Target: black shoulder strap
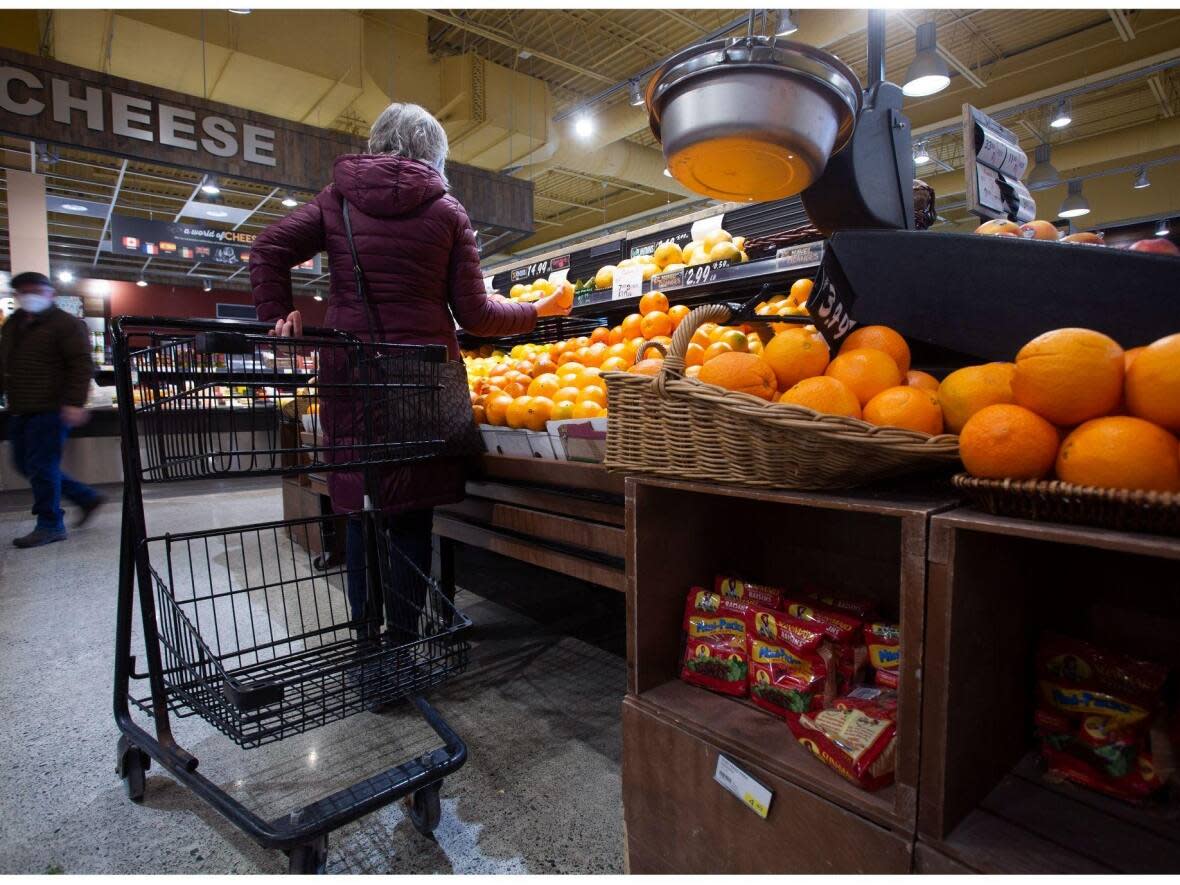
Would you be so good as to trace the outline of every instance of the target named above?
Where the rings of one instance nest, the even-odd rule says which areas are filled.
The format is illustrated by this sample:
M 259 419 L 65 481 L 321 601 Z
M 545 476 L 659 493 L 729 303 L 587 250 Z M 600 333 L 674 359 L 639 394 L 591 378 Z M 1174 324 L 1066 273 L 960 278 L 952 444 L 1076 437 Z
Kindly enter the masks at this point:
M 366 280 L 360 263 L 353 236 L 350 218 L 350 208 L 348 200 L 341 196 L 343 217 L 346 235 L 352 258 L 355 285 L 358 297 L 364 305 L 372 337 L 374 342 L 382 340 L 378 335 L 378 318 L 368 298 Z

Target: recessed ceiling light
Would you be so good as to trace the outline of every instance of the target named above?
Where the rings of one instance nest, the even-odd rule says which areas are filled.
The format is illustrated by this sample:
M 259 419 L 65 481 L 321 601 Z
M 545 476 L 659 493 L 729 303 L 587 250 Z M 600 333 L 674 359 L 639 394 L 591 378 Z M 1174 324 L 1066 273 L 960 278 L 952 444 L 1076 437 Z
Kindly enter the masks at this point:
M 594 123 L 592 118 L 588 114 L 582 113 L 575 119 L 574 128 L 575 134 L 584 138 L 588 137 L 594 132 Z
M 88 207 L 74 203 L 60 203 L 60 208 L 67 211 L 76 212 L 89 212 Z
M 63 270 L 58 273 L 58 278 L 59 282 L 67 284 L 74 281 L 74 274 L 68 270 Z
M 214 176 L 207 176 L 201 186 L 200 190 L 204 193 L 210 195 L 216 195 L 220 193 L 220 189 L 216 179 Z
M 136 281 L 136 286 L 141 287 L 145 287 L 149 284 L 142 276 Z
M 205 210 L 205 214 L 209 217 L 218 218 L 223 218 L 228 216 L 228 212 L 222 210 L 209 208 Z
M 284 207 L 293 208 L 299 205 L 292 193 L 288 192 L 281 201 L 281 203 Z
M 323 300 L 323 296 L 319 294 L 313 295 L 313 299 L 318 302 L 322 302 Z

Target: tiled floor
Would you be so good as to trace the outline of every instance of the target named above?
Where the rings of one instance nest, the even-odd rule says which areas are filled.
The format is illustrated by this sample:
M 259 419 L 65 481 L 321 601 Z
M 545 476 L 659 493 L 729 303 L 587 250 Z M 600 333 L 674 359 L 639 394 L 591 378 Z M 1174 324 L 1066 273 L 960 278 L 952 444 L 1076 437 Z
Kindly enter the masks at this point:
M 621 872 L 623 847 L 619 774 L 620 750 L 619 715 L 625 680 L 622 596 L 471 550 L 459 559 L 460 605 L 474 618 L 472 666 L 464 676 L 431 694 L 431 699 L 469 745 L 469 762 L 443 787 L 443 820 L 433 842 L 418 835 L 396 804 L 333 833 L 330 843 L 329 872 Z M 0 872 L 141 873 L 284 872 L 287 860 L 279 853 L 261 849 L 188 791 L 153 766 L 142 806 L 130 803 L 114 771 L 116 731 L 110 705 L 114 614 L 120 515 L 117 501 L 64 543 L 22 552 L 9 543 L 30 524 L 20 497 L 0 497 L 0 742 L 9 752 L 0 773 Z M 180 742 L 201 759 L 201 771 L 265 816 L 274 816 L 406 759 L 431 736 L 421 720 L 403 709 L 382 714 L 365 713 L 260 749 L 242 751 L 198 718 L 183 719 L 175 726 Z M 279 519 L 281 506 L 276 484 L 256 483 L 242 491 L 165 489 L 153 492 L 147 506 L 150 533 Z

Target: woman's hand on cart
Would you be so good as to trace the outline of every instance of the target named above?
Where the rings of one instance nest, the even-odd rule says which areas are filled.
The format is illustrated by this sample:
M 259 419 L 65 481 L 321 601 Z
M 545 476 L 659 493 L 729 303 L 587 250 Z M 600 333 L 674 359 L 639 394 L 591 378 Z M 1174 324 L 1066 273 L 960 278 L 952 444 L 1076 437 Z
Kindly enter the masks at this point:
M 303 329 L 303 324 L 300 310 L 294 310 L 288 314 L 286 318 L 280 318 L 276 321 L 275 328 L 267 334 L 275 337 L 302 337 Z

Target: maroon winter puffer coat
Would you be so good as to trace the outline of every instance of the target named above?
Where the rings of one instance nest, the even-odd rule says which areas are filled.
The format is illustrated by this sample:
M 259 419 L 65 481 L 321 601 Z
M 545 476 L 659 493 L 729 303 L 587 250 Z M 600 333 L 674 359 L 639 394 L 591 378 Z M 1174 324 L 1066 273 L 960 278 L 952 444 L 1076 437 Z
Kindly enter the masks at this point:
M 330 290 L 325 324 L 370 340 L 369 321 L 357 293 L 343 220 L 341 195 L 349 201 L 354 240 L 382 337 L 385 342 L 446 345 L 452 359 L 460 359 L 454 323 L 482 337 L 527 333 L 537 322 L 534 306 L 492 299 L 486 294 L 474 234 L 464 207 L 447 192 L 438 171 L 422 163 L 393 155 L 344 155 L 334 161 L 333 182 L 308 203 L 263 231 L 250 249 L 250 276 L 259 319 L 272 322 L 293 310 L 290 269 L 326 249 L 330 264 Z M 455 502 L 463 497 L 463 466 L 458 459 L 441 459 L 382 471 L 379 506 L 393 513 Z M 363 482 L 360 472 L 330 473 L 329 488 L 336 512 L 356 511 L 362 507 Z M 328 439 L 357 436 L 353 411 L 332 409 L 322 416 Z

